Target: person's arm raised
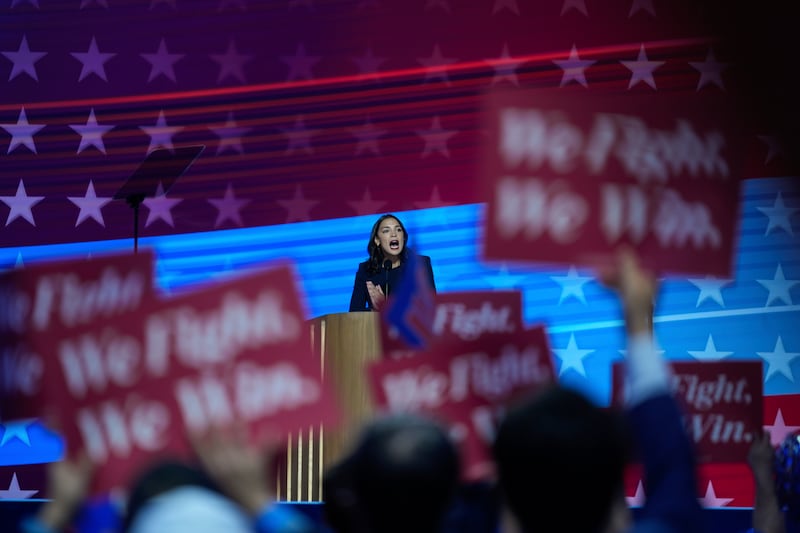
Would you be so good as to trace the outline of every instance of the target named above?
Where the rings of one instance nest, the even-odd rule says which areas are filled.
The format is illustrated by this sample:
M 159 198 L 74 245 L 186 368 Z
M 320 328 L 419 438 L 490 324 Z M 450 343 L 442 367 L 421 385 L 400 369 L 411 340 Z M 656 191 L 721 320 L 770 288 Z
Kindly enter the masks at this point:
M 761 435 L 756 436 L 748 453 L 748 462 L 754 478 L 755 488 L 755 498 L 752 521 L 753 529 L 759 533 L 784 533 L 786 529 L 784 517 L 780 510 L 776 490 L 773 472 L 775 455 L 775 450 L 771 443 L 771 437 L 769 431 L 764 431 Z
M 626 359 L 626 401 L 629 406 L 634 406 L 652 396 L 670 393 L 670 373 L 666 363 L 656 349 L 653 337 L 653 312 L 657 289 L 657 283 L 653 275 L 640 266 L 637 256 L 630 249 L 623 249 L 618 254 L 614 265 L 601 273 L 601 280 L 609 287 L 617 291 L 624 317 L 628 349 Z
M 606 284 L 617 291 L 624 314 L 628 343 L 626 358 L 626 398 L 629 420 L 643 465 L 646 501 L 638 527 L 653 526 L 662 530 L 685 533 L 702 531 L 702 514 L 696 495 L 697 483 L 694 471 L 694 459 L 692 446 L 684 428 L 681 412 L 671 393 L 669 368 L 657 349 L 652 334 L 653 310 L 657 286 L 654 276 L 641 267 L 635 254 L 629 250 L 621 250 L 617 256 L 615 265 L 600 276 Z

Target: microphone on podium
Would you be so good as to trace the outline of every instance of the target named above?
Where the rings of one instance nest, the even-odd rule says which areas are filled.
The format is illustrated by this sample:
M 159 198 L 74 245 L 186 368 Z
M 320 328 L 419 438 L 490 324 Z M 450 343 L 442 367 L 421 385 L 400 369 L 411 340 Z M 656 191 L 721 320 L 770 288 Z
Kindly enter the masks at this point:
M 388 259 L 384 261 L 383 266 L 385 277 L 385 288 L 384 290 L 385 296 L 388 300 L 389 292 L 389 273 L 392 269 L 392 261 Z

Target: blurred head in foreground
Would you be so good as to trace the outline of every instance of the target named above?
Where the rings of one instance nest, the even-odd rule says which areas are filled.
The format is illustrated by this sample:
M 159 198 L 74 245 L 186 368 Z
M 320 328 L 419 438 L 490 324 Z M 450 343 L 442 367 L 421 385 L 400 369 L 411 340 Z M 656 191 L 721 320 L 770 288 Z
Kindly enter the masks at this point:
M 450 503 L 458 482 L 459 462 L 457 451 L 443 428 L 430 420 L 407 415 L 379 419 L 367 427 L 353 452 L 327 473 L 324 483 L 325 514 L 332 528 L 340 533 L 349 532 L 397 533 L 412 531 L 425 533 L 437 530 Z
M 166 531 L 175 532 L 226 532 L 235 533 L 252 531 L 251 521 L 243 510 L 218 490 L 213 482 L 202 470 L 177 461 L 166 461 L 155 465 L 143 473 L 133 485 L 128 502 L 124 524 L 124 531 L 131 533 L 145 533 Z
M 623 488 L 623 475 L 628 453 L 627 440 L 622 421 L 612 412 L 599 409 L 578 393 L 562 387 L 553 387 L 511 410 L 500 425 L 494 447 L 501 491 L 507 505 L 524 531 L 568 531 L 577 533 L 618 531 L 630 521 Z M 576 491 L 585 496 L 578 506 L 568 495 Z

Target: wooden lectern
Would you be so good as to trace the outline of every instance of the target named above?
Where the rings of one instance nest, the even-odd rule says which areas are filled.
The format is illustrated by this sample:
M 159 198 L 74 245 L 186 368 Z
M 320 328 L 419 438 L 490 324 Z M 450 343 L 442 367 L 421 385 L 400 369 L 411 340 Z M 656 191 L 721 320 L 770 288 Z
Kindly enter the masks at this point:
M 379 314 L 371 312 L 355 312 L 324 315 L 310 321 L 312 349 L 320 362 L 324 378 L 331 381 L 338 398 L 342 413 L 342 424 L 334 431 L 325 431 L 319 426 L 309 428 L 289 437 L 285 466 L 281 467 L 277 473 L 277 496 L 279 501 L 300 502 L 322 502 L 322 482 L 325 469 L 339 460 L 353 445 L 363 424 L 372 414 L 371 399 L 364 373 L 365 362 L 380 358 Z

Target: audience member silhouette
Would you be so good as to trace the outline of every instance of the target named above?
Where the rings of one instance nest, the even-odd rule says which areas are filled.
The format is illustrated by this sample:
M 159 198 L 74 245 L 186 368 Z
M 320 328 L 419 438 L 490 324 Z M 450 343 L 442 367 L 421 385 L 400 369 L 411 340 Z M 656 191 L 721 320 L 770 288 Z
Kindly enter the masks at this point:
M 656 350 L 651 333 L 653 304 L 656 288 L 655 279 L 640 268 L 633 252 L 622 251 L 614 266 L 602 273 L 602 280 L 618 291 L 624 312 L 628 339 L 626 362 L 627 419 L 644 467 L 646 502 L 638 522 L 631 527 L 631 515 L 624 498 L 623 481 L 627 444 L 624 428 L 615 415 L 596 407 L 579 393 L 557 386 L 513 410 L 501 423 L 494 448 L 502 494 L 513 516 L 524 531 L 538 532 L 565 531 L 573 533 L 593 532 L 614 533 L 623 531 L 688 533 L 701 530 L 701 510 L 697 500 L 693 453 L 678 407 L 670 393 L 670 375 L 667 365 Z
M 457 487 L 459 472 L 459 460 L 456 448 L 442 427 L 430 420 L 408 415 L 402 415 L 375 420 L 365 430 L 354 450 L 341 462 L 328 471 L 324 483 L 325 514 L 330 526 L 339 533 L 404 533 L 412 531 L 422 533 L 438 531 Z

